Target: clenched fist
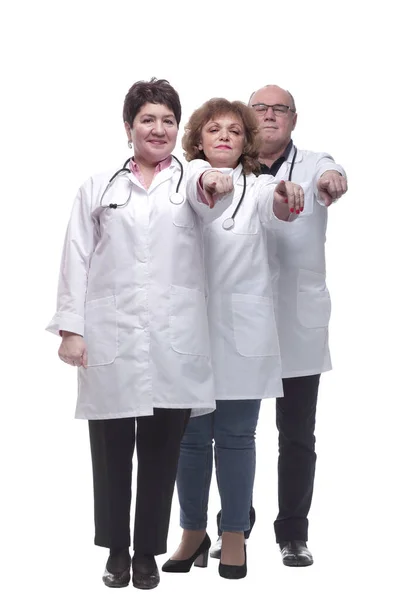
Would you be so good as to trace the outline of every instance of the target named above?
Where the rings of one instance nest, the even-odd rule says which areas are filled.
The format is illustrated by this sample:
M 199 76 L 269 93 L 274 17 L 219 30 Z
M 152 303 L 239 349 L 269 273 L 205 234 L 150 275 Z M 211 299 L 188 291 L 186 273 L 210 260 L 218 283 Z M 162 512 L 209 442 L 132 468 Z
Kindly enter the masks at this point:
M 73 366 L 87 368 L 87 351 L 83 336 L 69 332 L 63 331 L 62 334 L 62 341 L 58 353 L 60 359 L 64 362 Z
M 347 190 L 347 179 L 337 171 L 330 170 L 325 172 L 324 172 L 317 182 L 317 187 L 320 197 L 324 202 L 326 207 L 330 206 L 335 201 L 341 197 Z
M 304 191 L 300 185 L 292 182 L 281 181 L 276 187 L 274 193 L 274 202 L 273 207 L 275 215 L 282 220 L 288 220 L 290 213 L 294 213 L 298 215 L 304 210 Z
M 217 200 L 229 193 L 233 190 L 233 183 L 231 175 L 225 175 L 218 171 L 208 171 L 202 175 L 202 186 L 204 193 L 206 199 L 210 208 L 213 208 Z

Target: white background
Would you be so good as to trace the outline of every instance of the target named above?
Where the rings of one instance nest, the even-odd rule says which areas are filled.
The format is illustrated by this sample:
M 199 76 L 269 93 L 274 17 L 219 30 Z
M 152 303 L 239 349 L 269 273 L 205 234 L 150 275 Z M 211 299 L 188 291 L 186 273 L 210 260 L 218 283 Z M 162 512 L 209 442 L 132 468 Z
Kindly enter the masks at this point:
M 310 569 L 287 569 L 282 563 L 271 526 L 277 511 L 276 474 L 277 445 L 273 400 L 264 400 L 257 437 L 258 464 L 255 493 L 257 523 L 248 548 L 248 577 L 240 582 L 225 581 L 217 575 L 217 561 L 211 560 L 207 570 L 193 569 L 189 575 L 162 575 L 161 585 L 153 592 L 156 597 L 196 598 L 295 597 L 313 600 L 399 596 L 402 591 L 403 479 L 402 421 L 403 303 L 400 295 L 404 256 L 402 249 L 403 196 L 402 173 L 402 28 L 398 1 L 266 2 L 207 2 L 41 1 L 18 1 L 1 10 L 1 160 L 0 225 L 2 297 L 1 392 L 1 594 L 3 598 L 95 598 L 141 594 L 131 586 L 121 591 L 109 590 L 100 582 L 107 551 L 93 546 L 92 485 L 87 423 L 73 420 L 76 389 L 75 372 L 57 359 L 58 340 L 43 331 L 54 312 L 59 261 L 67 221 L 77 188 L 90 174 L 121 164 L 128 154 L 121 115 L 123 100 L 130 85 L 139 79 L 166 78 L 179 91 L 183 106 L 183 125 L 194 108 L 214 95 L 247 101 L 251 92 L 266 84 L 277 83 L 294 93 L 299 115 L 294 140 L 298 147 L 329 152 L 345 167 L 349 177 L 349 192 L 330 212 L 327 247 L 329 286 L 333 301 L 331 340 L 334 370 L 322 378 L 317 425 L 318 464 L 314 499 L 310 519 L 310 546 L 316 562 Z M 175 496 L 169 540 L 170 552 L 179 541 L 178 506 Z M 212 487 L 209 533 L 214 540 L 218 497 L 215 483 Z

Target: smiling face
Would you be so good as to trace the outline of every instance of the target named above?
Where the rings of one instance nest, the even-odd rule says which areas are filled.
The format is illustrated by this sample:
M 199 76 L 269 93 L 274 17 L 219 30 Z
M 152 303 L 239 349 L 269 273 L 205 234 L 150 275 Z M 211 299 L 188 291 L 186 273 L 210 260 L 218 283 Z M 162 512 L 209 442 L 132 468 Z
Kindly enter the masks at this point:
M 286 147 L 291 138 L 291 134 L 295 127 L 297 118 L 297 113 L 290 110 L 283 114 L 276 114 L 272 108 L 268 108 L 262 112 L 256 112 L 258 119 L 262 149 L 277 151 Z M 273 106 L 278 105 L 294 108 L 290 94 L 285 90 L 276 86 L 267 86 L 254 93 L 249 102 L 250 106 L 262 104 Z
M 242 120 L 237 115 L 230 113 L 215 116 L 204 125 L 201 132 L 201 140 L 199 146 L 199 150 L 203 151 L 204 155 L 212 167 L 220 168 L 221 167 L 235 168 L 236 167 L 243 152 L 245 141 L 245 132 Z
M 175 147 L 178 131 L 178 125 L 172 110 L 165 105 L 161 104 L 146 103 L 141 108 L 135 117 L 132 126 L 125 122 L 125 127 L 129 141 L 133 142 L 134 150 L 134 159 L 146 165 L 154 166 L 169 156 Z

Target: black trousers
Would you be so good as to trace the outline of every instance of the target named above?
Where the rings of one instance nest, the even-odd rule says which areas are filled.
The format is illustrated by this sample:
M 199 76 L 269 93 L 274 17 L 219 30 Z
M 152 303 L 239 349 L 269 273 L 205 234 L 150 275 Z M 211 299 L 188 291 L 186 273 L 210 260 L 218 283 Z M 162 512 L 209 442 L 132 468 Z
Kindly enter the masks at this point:
M 135 551 L 141 554 L 159 555 L 167 551 L 166 544 L 181 440 L 190 416 L 190 409 L 154 409 L 154 415 L 144 417 L 89 421 L 89 427 L 93 472 L 95 533 L 95 544 L 109 548 L 124 548 L 130 546 L 130 517 L 132 478 L 132 462 L 135 445 L 137 452 L 137 487 L 133 546 Z
M 276 423 L 279 435 L 278 482 L 278 492 L 279 512 L 274 524 L 276 538 L 277 542 L 297 540 L 308 541 L 308 515 L 311 505 L 313 493 L 316 461 L 315 444 L 315 428 L 317 400 L 320 374 L 309 376 L 283 379 L 284 397 L 276 400 Z
M 276 400 L 276 423 L 279 434 L 278 483 L 278 494 L 279 512 L 274 524 L 276 539 L 277 543 L 296 540 L 307 541 L 308 537 L 308 515 L 311 505 L 313 493 L 316 460 L 315 445 L 315 424 L 318 390 L 320 378 L 320 374 L 309 376 L 283 379 L 284 397 Z M 250 515 L 251 526 L 249 531 L 244 533 L 247 539 L 255 522 L 255 510 L 251 506 Z M 218 517 L 218 526 L 220 522 L 220 511 Z M 218 527 L 219 536 L 222 533 Z

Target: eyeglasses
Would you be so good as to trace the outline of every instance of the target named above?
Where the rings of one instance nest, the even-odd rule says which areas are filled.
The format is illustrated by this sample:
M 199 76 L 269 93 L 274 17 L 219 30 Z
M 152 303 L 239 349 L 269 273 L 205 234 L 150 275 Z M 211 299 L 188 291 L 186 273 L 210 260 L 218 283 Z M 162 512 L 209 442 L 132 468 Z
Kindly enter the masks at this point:
M 263 116 L 267 113 L 268 109 L 271 108 L 276 116 L 281 116 L 287 114 L 289 110 L 290 112 L 297 112 L 291 107 L 286 105 L 280 104 L 268 105 L 264 103 L 253 104 L 252 107 L 258 115 Z

